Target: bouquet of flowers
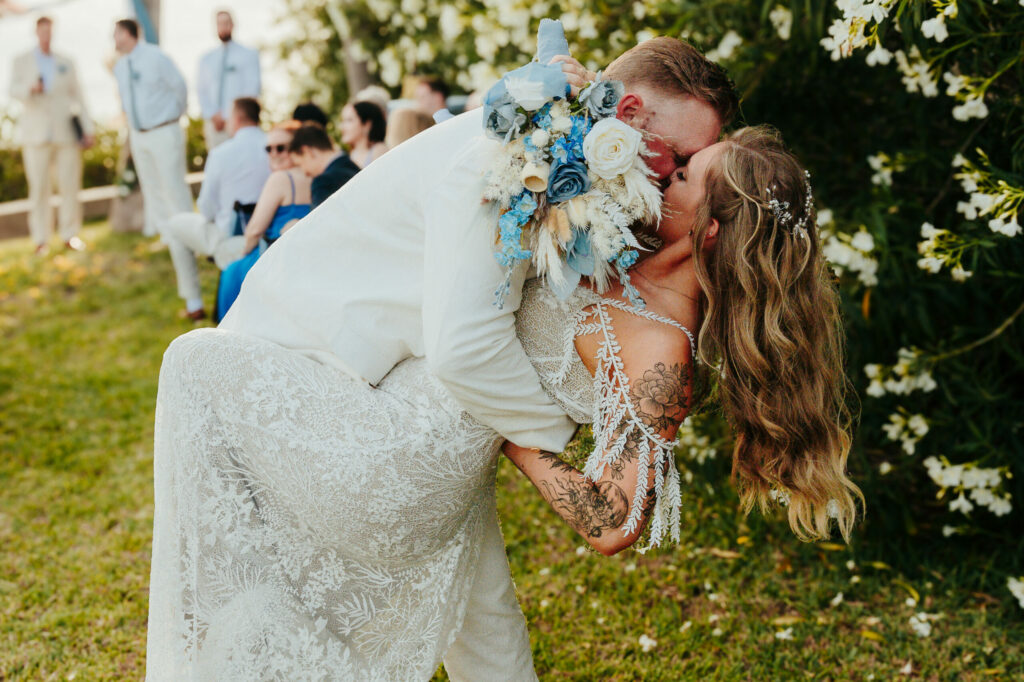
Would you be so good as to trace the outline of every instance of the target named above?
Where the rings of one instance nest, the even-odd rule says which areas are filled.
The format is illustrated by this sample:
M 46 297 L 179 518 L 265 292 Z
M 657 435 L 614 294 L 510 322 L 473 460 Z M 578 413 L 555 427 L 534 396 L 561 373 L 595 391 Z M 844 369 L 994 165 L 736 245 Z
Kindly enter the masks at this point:
M 510 287 L 511 273 L 517 262 L 531 259 L 538 273 L 561 299 L 568 298 L 583 276 L 592 277 L 599 292 L 606 290 L 612 275 L 617 276 L 632 303 L 644 305 L 625 271 L 637 260 L 642 247 L 629 228 L 639 222 L 656 222 L 660 217 L 661 193 L 648 177 L 652 174 L 643 160 L 648 152 L 640 132 L 614 117 L 625 88 L 620 82 L 597 78 L 570 101 L 568 84 L 559 64 L 547 66 L 534 62 L 506 74 L 486 95 L 484 107 L 485 133 L 504 143 L 488 174 L 484 199 L 500 205 L 495 258 L 508 270 L 505 280 L 495 293 L 497 307 L 501 307 Z

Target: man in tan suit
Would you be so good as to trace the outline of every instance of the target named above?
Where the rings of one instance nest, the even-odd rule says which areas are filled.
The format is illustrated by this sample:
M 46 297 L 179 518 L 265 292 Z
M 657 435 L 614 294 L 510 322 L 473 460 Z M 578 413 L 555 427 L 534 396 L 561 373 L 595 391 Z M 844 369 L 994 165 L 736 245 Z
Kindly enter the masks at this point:
M 60 196 L 59 235 L 68 249 L 81 250 L 86 247 L 78 235 L 82 222 L 82 213 L 78 195 L 81 186 L 82 166 L 81 149 L 92 145 L 92 129 L 73 60 L 51 51 L 52 19 L 42 16 L 37 22 L 38 47 L 15 58 L 9 94 L 24 103 L 19 123 L 21 145 L 31 204 L 29 216 L 30 233 L 36 245 L 36 253 L 41 255 L 46 252 L 53 225 L 53 217 L 50 205 L 52 166 L 56 164 L 57 184 Z

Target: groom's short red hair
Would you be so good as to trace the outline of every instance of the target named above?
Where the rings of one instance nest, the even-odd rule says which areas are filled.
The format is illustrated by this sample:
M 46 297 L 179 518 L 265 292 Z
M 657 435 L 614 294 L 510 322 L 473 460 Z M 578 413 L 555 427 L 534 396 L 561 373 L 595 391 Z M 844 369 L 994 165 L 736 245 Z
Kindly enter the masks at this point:
M 606 77 L 623 82 L 628 90 L 641 85 L 674 95 L 689 95 L 706 102 L 718 113 L 723 125 L 727 125 L 736 115 L 739 105 L 738 96 L 731 80 L 723 68 L 705 57 L 695 48 L 687 42 L 669 37 L 658 37 L 643 42 L 624 53 L 611 63 L 603 72 Z

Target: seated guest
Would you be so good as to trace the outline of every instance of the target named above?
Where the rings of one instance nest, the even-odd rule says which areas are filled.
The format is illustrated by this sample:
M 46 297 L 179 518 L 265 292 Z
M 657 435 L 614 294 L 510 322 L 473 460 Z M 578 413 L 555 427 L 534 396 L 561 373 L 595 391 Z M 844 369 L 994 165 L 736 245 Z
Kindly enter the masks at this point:
M 394 111 L 389 118 L 385 139 L 385 143 L 388 149 L 392 149 L 402 142 L 434 125 L 434 121 L 432 117 L 417 109 L 410 107 L 404 107 Z
M 234 101 L 229 118 L 230 138 L 210 151 L 206 161 L 204 177 L 197 202 L 199 213 L 182 213 L 172 216 L 167 222 L 163 237 L 167 243 L 176 271 L 179 295 L 185 300 L 187 317 L 195 321 L 206 317 L 202 302 L 196 255 L 212 256 L 219 267 L 224 268 L 242 255 L 244 240 L 236 231 L 236 203 L 249 204 L 255 203 L 270 173 L 265 135 L 259 127 L 260 104 L 253 98 L 239 98 Z
M 357 93 L 352 101 L 367 101 L 378 105 L 384 113 L 386 120 L 389 116 L 389 108 L 391 100 L 390 94 L 386 89 L 379 85 L 371 85 L 364 88 Z
M 244 232 L 244 256 L 223 270 L 218 289 L 215 318 L 218 322 L 231 306 L 238 294 L 245 276 L 266 248 L 280 237 L 286 229 L 311 211 L 311 179 L 295 167 L 288 150 L 295 131 L 301 127 L 297 121 L 288 121 L 273 128 L 267 135 L 267 151 L 272 172 L 261 193 Z
M 343 109 L 340 127 L 341 142 L 348 147 L 350 157 L 360 168 L 364 168 L 376 158 L 388 150 L 384 142 L 387 124 L 384 113 L 378 105 L 367 101 L 349 102 Z
M 319 205 L 357 173 L 361 169 L 344 152 L 336 149 L 324 129 L 315 123 L 310 123 L 304 125 L 296 131 L 289 146 L 294 164 L 312 179 L 311 192 L 313 209 Z
M 453 117 L 452 113 L 447 107 L 447 99 L 450 94 L 449 86 L 441 79 L 437 77 L 428 76 L 420 79 L 415 92 L 415 96 L 418 108 L 425 113 L 432 116 L 434 122 L 441 123 Z
M 296 106 L 293 112 L 292 119 L 299 122 L 300 124 L 307 123 L 316 123 L 326 129 L 328 122 L 328 117 L 319 106 L 311 102 L 305 102 Z

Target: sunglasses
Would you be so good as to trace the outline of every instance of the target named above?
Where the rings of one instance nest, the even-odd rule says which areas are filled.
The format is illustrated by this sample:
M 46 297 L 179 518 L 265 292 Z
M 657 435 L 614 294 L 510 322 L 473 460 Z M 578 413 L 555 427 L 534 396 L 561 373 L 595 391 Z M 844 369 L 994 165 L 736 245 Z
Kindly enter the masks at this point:
M 269 145 L 265 146 L 266 153 L 270 154 L 275 152 L 278 153 L 283 153 L 288 150 L 288 145 L 280 144 L 276 145 Z

